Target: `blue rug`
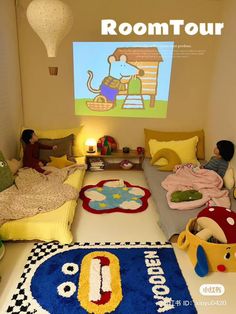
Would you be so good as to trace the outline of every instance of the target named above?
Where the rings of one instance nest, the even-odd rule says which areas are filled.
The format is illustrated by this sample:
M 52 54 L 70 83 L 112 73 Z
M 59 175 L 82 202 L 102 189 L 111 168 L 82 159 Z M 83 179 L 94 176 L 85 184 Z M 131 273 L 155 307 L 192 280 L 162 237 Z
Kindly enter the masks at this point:
M 126 181 L 115 179 L 110 180 L 105 180 L 101 181 L 95 185 L 91 185 L 85 186 L 81 189 L 80 193 L 80 197 L 83 201 L 82 205 L 84 209 L 92 213 L 97 214 L 106 214 L 115 212 L 128 213 L 137 213 L 145 210 L 148 206 L 148 200 L 151 194 L 148 190 L 140 186 L 133 185 Z
M 107 313 L 128 314 L 180 313 L 187 314 L 197 313 L 197 312 L 178 264 L 173 249 L 169 243 L 92 243 L 77 243 L 69 245 L 61 245 L 55 242 L 39 243 L 35 244 L 28 259 L 16 291 L 6 313 L 18 314 L 22 313 L 31 314 L 35 313 L 42 314 L 69 314 L 86 313 L 103 314 Z

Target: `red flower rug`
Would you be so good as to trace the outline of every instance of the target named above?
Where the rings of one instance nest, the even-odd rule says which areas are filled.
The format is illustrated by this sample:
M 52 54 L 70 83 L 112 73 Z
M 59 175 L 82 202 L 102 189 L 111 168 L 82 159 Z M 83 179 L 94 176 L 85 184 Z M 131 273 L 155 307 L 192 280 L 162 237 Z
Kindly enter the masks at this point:
M 151 194 L 147 189 L 139 186 L 135 186 L 126 181 L 115 179 L 111 180 L 104 180 L 95 185 L 88 185 L 82 188 L 80 193 L 80 197 L 83 201 L 83 208 L 92 213 L 96 214 L 111 213 L 116 212 L 131 213 L 135 213 L 143 211 L 147 208 L 148 204 L 148 199 Z

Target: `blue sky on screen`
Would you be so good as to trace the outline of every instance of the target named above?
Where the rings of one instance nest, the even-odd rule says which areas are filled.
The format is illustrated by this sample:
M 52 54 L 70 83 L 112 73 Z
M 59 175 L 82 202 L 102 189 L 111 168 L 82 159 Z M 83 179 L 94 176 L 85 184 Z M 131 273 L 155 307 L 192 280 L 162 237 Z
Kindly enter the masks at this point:
M 74 95 L 75 99 L 86 98 L 93 98 L 96 96 L 88 90 L 86 85 L 88 77 L 87 71 L 89 70 L 93 71 L 94 75 L 92 86 L 97 89 L 98 89 L 104 77 L 108 76 L 109 66 L 108 57 L 113 54 L 116 48 L 127 47 L 157 47 L 163 59 L 159 66 L 158 89 L 158 93 L 157 100 L 168 100 L 171 72 L 174 42 L 74 42 L 73 45 L 74 79 Z

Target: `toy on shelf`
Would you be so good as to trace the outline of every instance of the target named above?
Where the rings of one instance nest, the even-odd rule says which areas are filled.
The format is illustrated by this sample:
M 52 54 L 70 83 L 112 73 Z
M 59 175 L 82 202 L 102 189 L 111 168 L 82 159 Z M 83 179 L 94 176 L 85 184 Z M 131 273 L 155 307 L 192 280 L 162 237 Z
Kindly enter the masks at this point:
M 97 143 L 97 151 L 101 153 L 101 155 L 111 155 L 111 153 L 117 150 L 117 144 L 114 138 L 110 136 L 106 135 L 100 138 L 99 139 Z
M 140 155 L 144 154 L 145 150 L 144 148 L 139 146 L 139 147 L 136 148 L 136 150 L 138 154 L 139 155 Z
M 130 153 L 130 148 L 128 147 L 123 147 L 122 149 L 123 153 L 127 154 Z
M 209 206 L 200 212 L 196 218 L 190 220 L 187 225 L 185 230 L 179 235 L 177 244 L 180 249 L 186 250 L 193 265 L 196 274 L 202 277 L 206 276 L 210 272 L 220 271 L 221 272 L 236 272 L 236 213 L 227 208 L 215 206 Z
M 120 167 L 125 170 L 129 170 L 130 169 L 134 166 L 133 163 L 128 160 L 124 160 L 120 162 Z

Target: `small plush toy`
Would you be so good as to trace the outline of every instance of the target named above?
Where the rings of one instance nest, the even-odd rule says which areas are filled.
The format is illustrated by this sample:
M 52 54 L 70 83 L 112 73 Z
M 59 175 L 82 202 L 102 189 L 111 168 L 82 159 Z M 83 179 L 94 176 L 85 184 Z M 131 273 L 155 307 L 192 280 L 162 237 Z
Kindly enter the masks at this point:
M 171 201 L 174 202 L 192 201 L 197 200 L 202 198 L 202 194 L 196 190 L 188 190 L 184 191 L 176 191 L 171 194 Z
M 158 169 L 161 171 L 172 171 L 176 165 L 180 165 L 182 163 L 180 158 L 177 154 L 176 152 L 171 149 L 168 149 L 164 148 L 157 151 L 152 158 L 151 163 L 153 166 L 159 159 L 163 158 L 167 160 L 167 164 L 162 166 L 158 166 Z
M 11 186 L 14 182 L 14 179 L 11 171 L 1 151 L 0 152 L 0 176 L 1 180 L 0 181 L 0 192 L 6 189 Z
M 100 151 L 102 155 L 109 155 L 113 152 L 117 150 L 117 144 L 114 138 L 110 136 L 106 135 L 102 136 L 104 137 L 99 138 L 98 142 L 97 143 L 97 150 L 99 153 Z

